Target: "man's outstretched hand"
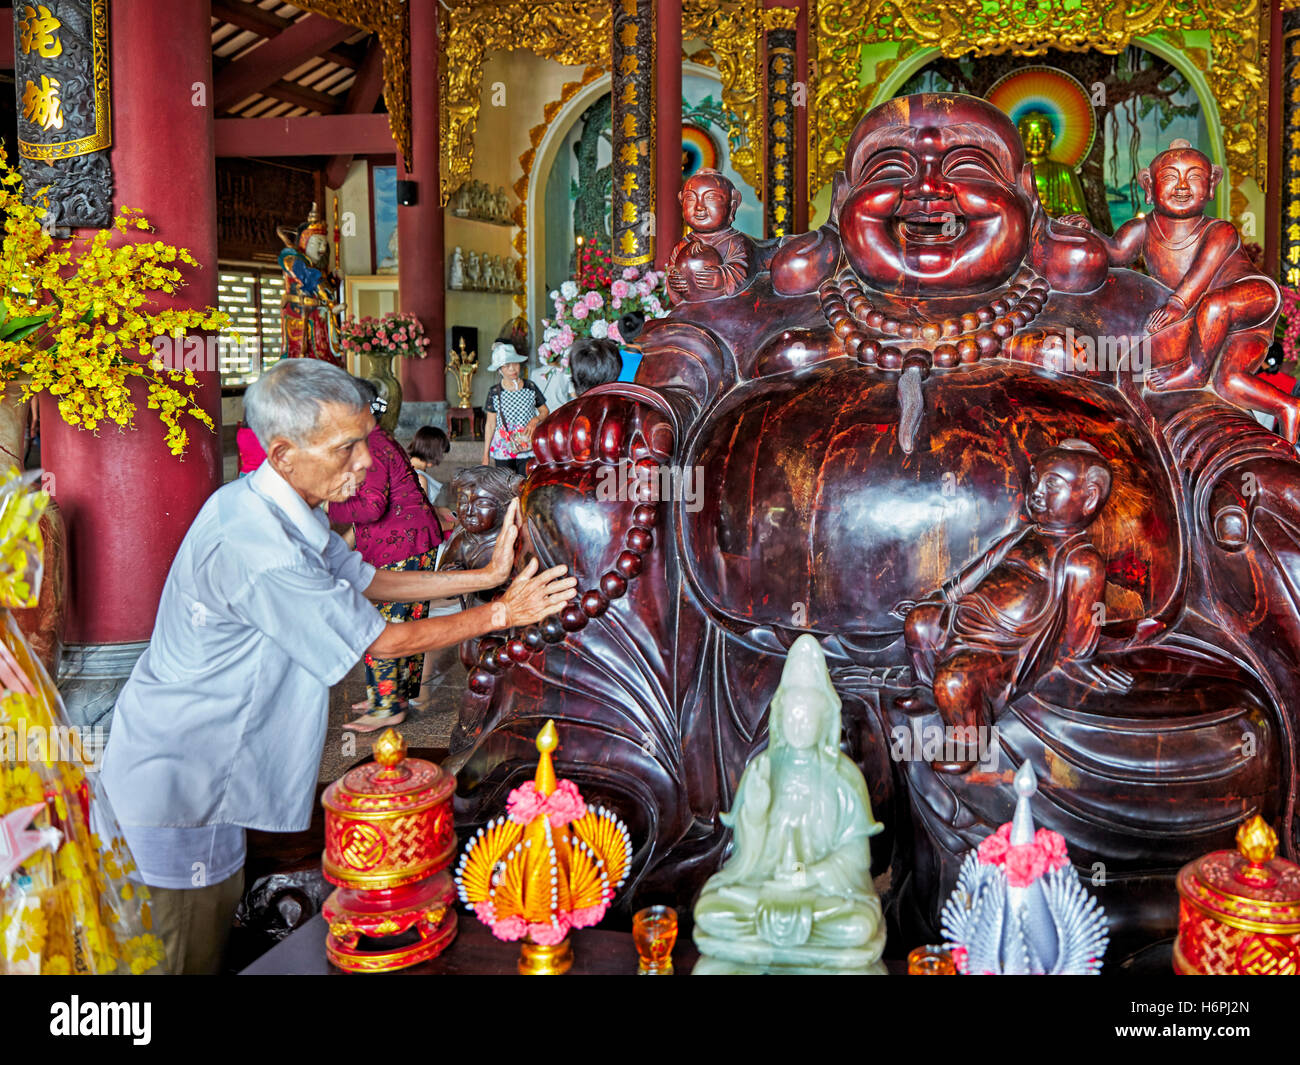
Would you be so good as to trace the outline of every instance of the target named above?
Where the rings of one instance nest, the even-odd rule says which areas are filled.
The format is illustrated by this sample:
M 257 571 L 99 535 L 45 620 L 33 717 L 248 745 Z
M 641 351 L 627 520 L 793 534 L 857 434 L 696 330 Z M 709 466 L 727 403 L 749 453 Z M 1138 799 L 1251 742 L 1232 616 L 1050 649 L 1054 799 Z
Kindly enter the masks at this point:
M 503 520 L 501 530 L 496 541 L 492 557 L 484 572 L 488 582 L 484 587 L 491 588 L 499 586 L 509 579 L 514 564 L 515 548 L 520 526 L 519 509 L 519 502 L 517 498 L 510 502 Z
M 502 599 L 493 604 L 493 629 L 502 629 L 530 625 L 561 610 L 570 599 L 577 584 L 576 577 L 566 577 L 567 565 L 558 565 L 538 574 L 539 562 L 533 557 L 507 589 Z

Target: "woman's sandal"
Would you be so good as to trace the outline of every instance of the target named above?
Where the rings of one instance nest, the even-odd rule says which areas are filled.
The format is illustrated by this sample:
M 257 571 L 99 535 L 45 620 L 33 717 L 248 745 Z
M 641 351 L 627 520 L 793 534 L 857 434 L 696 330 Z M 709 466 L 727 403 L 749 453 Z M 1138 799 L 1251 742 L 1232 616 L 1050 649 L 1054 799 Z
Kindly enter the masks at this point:
M 374 713 L 368 713 L 357 719 L 343 724 L 342 729 L 362 733 L 370 733 L 400 724 L 405 720 L 405 712 L 399 712 L 385 716 L 378 716 Z

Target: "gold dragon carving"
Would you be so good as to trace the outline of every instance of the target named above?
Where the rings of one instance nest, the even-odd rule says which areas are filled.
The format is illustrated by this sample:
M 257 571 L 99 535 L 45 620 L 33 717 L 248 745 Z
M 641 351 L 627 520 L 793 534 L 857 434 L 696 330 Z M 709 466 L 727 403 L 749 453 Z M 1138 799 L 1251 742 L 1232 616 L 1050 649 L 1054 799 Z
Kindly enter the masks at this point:
M 1219 108 L 1229 171 L 1237 177 L 1252 177 L 1263 187 L 1266 162 L 1266 93 L 1258 0 L 1082 0 L 948 0 L 811 0 L 810 23 L 814 39 L 816 78 L 810 121 L 810 195 L 829 181 L 843 163 L 843 147 L 867 102 L 859 84 L 862 45 L 890 41 L 937 48 L 943 56 L 1041 55 L 1049 49 L 1118 53 L 1138 37 L 1154 34 L 1170 37 L 1192 29 L 1209 31 L 1213 65 L 1204 70 Z M 1194 61 L 1205 53 L 1190 49 Z
M 612 6 L 610 0 L 514 0 L 496 5 L 462 1 L 441 4 L 442 78 L 441 140 L 442 150 L 442 203 L 470 176 L 482 89 L 483 65 L 487 52 L 522 48 L 569 66 L 610 66 Z M 759 58 L 761 0 L 684 0 L 682 6 L 683 38 L 708 41 L 717 60 L 724 104 L 737 117 L 729 130 L 732 166 L 753 186 L 761 187 L 758 150 L 762 143 Z

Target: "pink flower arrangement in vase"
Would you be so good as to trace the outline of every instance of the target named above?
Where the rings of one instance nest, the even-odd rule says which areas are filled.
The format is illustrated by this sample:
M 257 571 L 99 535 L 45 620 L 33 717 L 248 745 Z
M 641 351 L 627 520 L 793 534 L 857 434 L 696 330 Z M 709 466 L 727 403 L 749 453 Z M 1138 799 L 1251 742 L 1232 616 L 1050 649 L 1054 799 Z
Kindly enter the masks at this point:
M 593 337 L 623 343 L 618 321 L 626 314 L 640 311 L 648 319 L 666 316 L 669 310 L 665 275 L 652 269 L 642 273 L 638 267 L 627 267 L 613 274 L 602 264 L 581 263 L 578 278 L 568 280 L 550 294 L 553 304 L 553 317 L 543 320 L 543 335 L 536 352 L 543 365 L 568 370 L 568 350 L 578 337 Z
M 340 329 L 343 349 L 348 352 L 366 356 L 396 356 L 412 358 L 423 358 L 427 356 L 429 342 L 422 324 L 414 314 L 395 312 L 377 318 L 370 316 L 345 320 Z

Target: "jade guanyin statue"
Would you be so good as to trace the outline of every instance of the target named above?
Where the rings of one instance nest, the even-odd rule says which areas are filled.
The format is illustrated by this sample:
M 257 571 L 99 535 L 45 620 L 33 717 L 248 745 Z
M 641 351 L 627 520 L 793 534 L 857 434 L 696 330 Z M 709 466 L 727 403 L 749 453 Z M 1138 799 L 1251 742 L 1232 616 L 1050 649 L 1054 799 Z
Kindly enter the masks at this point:
M 1030 111 L 1022 116 L 1017 124 L 1033 174 L 1039 200 L 1048 215 L 1055 218 L 1070 215 L 1087 215 L 1086 203 L 1079 178 L 1069 166 L 1050 157 L 1055 135 L 1049 115 L 1039 111 Z
M 695 941 L 702 955 L 695 974 L 835 972 L 885 974 L 880 958 L 886 938 L 880 903 L 872 882 L 869 838 L 884 827 L 874 819 L 865 779 L 841 748 L 841 702 L 832 685 L 822 650 L 814 637 L 805 633 L 792 646 L 769 713 L 769 745 L 745 768 L 732 811 L 722 818 L 734 831 L 734 849 L 722 869 L 707 881 L 695 907 Z

